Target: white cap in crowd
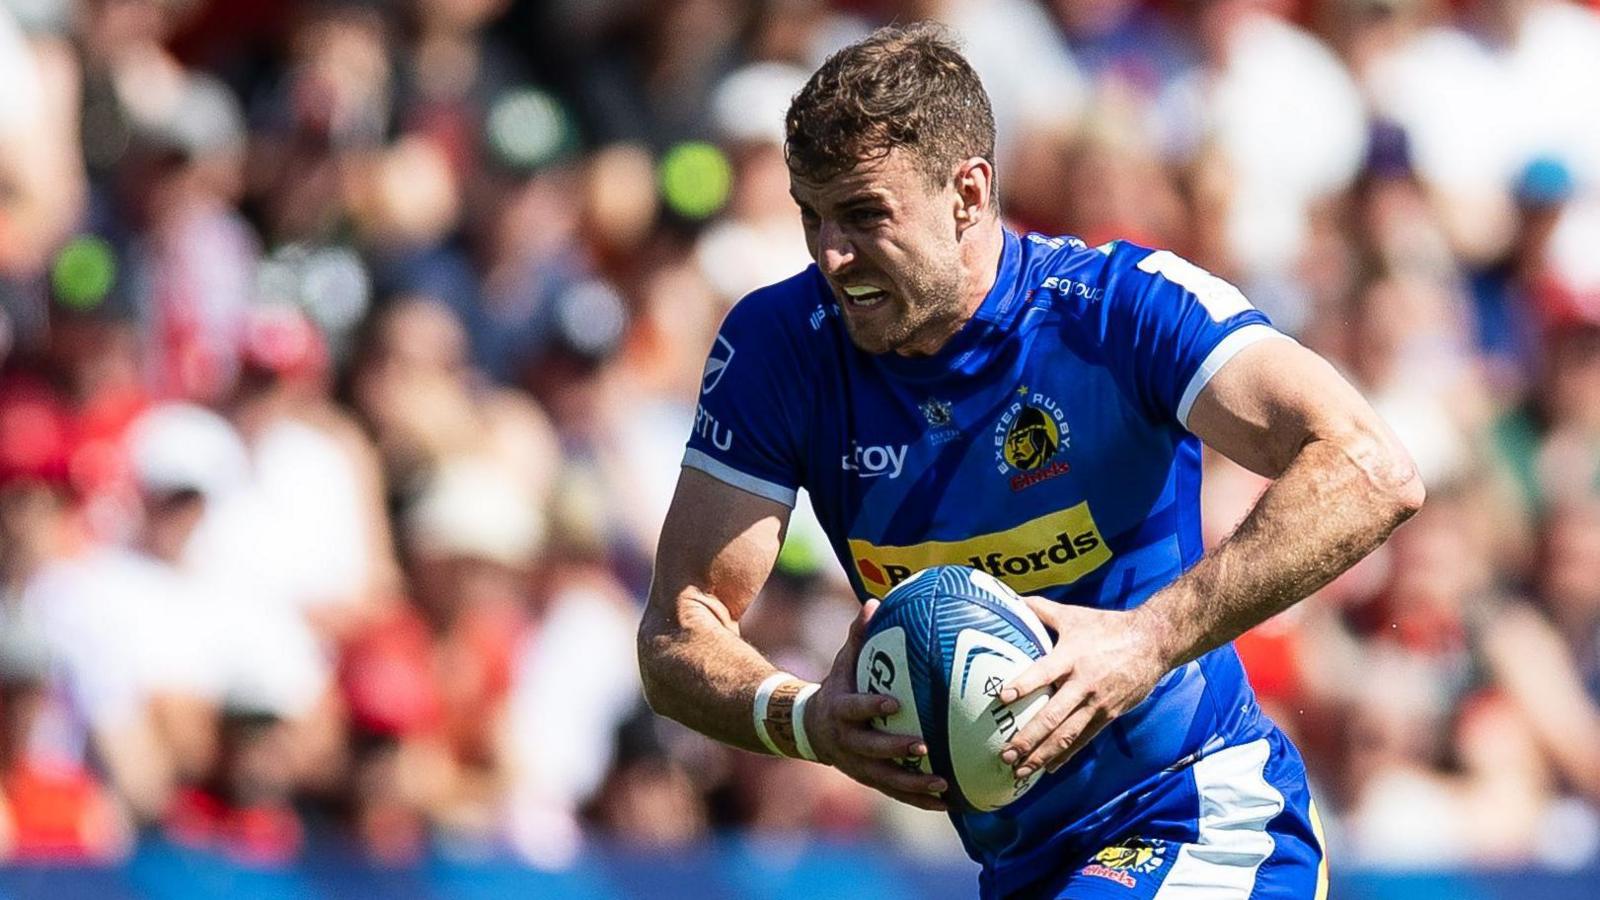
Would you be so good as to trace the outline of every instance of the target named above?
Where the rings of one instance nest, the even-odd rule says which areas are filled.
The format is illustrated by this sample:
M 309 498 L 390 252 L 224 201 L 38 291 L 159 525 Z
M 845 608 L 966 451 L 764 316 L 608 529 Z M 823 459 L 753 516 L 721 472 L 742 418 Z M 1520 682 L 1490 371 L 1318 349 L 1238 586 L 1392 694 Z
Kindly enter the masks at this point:
M 218 414 L 199 406 L 185 403 L 169 403 L 155 406 L 138 417 L 128 428 L 126 447 L 134 481 L 147 493 L 170 493 L 194 489 L 212 499 L 223 497 L 244 485 L 249 475 L 249 456 L 243 441 L 230 423 Z
M 443 464 L 405 516 L 405 524 L 411 543 L 425 553 L 486 560 L 514 567 L 528 564 L 542 547 L 546 530 L 543 512 L 514 487 L 516 480 L 489 462 L 460 458 Z

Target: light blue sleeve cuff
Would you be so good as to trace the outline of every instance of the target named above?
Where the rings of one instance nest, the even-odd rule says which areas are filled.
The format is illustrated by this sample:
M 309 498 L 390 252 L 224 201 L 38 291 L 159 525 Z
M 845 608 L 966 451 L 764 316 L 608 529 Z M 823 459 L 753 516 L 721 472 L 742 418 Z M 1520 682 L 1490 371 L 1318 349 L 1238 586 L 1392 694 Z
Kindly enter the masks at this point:
M 720 481 L 760 497 L 771 500 L 791 508 L 796 504 L 797 490 L 749 475 L 713 458 L 701 451 L 691 448 L 686 451 L 682 466 L 697 469 Z

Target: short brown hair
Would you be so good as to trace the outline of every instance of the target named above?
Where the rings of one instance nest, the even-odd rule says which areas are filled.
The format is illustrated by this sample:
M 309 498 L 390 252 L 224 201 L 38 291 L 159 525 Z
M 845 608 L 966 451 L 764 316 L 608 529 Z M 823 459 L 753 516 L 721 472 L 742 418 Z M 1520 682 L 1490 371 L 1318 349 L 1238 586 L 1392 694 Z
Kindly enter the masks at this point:
M 790 170 L 808 179 L 825 180 L 901 146 L 915 155 L 916 166 L 936 185 L 942 185 L 960 161 L 976 156 L 993 161 L 995 129 L 990 101 L 978 76 L 941 25 L 925 22 L 906 26 L 887 26 L 830 56 L 794 98 L 787 112 L 785 154 Z

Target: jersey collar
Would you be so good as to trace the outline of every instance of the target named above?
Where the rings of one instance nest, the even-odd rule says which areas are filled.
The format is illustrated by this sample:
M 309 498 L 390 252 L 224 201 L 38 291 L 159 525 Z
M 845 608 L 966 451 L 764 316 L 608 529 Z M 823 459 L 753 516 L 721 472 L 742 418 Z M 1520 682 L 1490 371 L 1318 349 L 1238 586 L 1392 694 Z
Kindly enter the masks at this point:
M 1002 335 L 1020 307 L 1022 297 L 1017 290 L 1021 254 L 1019 236 L 1003 227 L 1003 245 L 995 282 L 974 314 L 937 353 L 922 357 L 909 357 L 891 353 L 875 355 L 873 359 L 886 371 L 900 378 L 911 380 L 928 380 L 959 372 L 972 371 L 980 367 L 996 337 Z

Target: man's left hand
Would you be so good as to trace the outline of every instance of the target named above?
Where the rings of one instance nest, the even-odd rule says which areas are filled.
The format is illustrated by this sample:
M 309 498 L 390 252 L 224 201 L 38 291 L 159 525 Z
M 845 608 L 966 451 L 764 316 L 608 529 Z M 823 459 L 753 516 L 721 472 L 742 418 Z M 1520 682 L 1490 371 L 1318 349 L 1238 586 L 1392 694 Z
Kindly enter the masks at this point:
M 1014 677 L 1002 691 L 999 700 L 1006 704 L 1049 684 L 1055 692 L 1046 705 L 1002 748 L 1001 757 L 1023 779 L 1042 768 L 1055 772 L 1109 723 L 1144 700 L 1168 669 L 1134 613 L 1102 610 L 1062 604 L 1041 597 L 1029 596 L 1023 598 L 1056 637 L 1055 648 Z

